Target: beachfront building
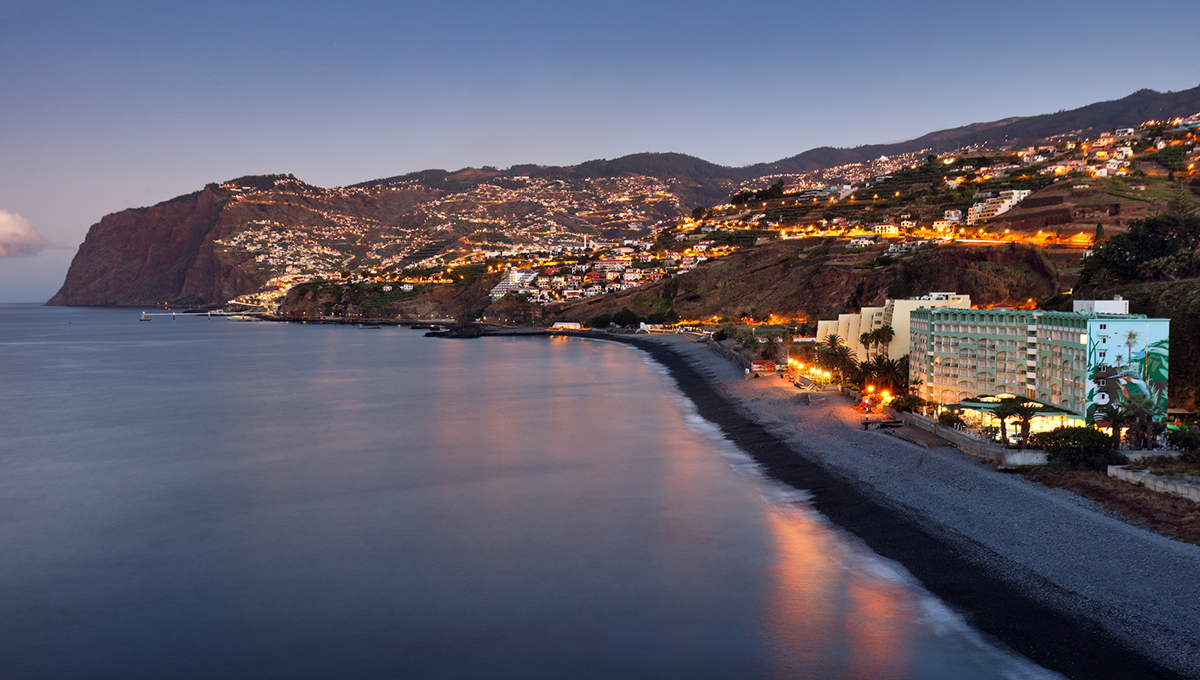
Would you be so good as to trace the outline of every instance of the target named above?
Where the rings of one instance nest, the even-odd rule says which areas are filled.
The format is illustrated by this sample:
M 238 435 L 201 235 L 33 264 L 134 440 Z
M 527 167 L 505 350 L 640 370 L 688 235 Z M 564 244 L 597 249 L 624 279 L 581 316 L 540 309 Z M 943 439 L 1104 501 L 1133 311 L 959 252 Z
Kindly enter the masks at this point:
M 522 270 L 513 268 L 509 270 L 505 277 L 490 290 L 490 298 L 494 302 L 499 300 L 509 293 L 521 292 L 529 288 L 538 277 L 537 271 L 533 270 Z
M 818 342 L 823 342 L 828 335 L 835 334 L 845 342 L 859 361 L 869 360 L 871 354 L 870 349 L 860 342 L 861 334 L 879 330 L 886 325 L 893 329 L 893 338 L 887 347 L 887 357 L 896 360 L 909 353 L 909 322 L 911 311 L 921 308 L 944 307 L 970 309 L 970 296 L 947 292 L 938 292 L 914 298 L 894 300 L 888 299 L 882 307 L 863 307 L 858 314 L 840 314 L 836 320 L 818 321 L 816 337 Z
M 1104 405 L 1126 400 L 1130 394 L 1141 393 L 1152 399 L 1157 419 L 1166 417 L 1169 320 L 1098 310 L 1129 308 L 1106 301 L 1078 301 L 1073 312 L 1034 310 L 980 310 L 941 308 L 913 310 L 910 319 L 910 381 L 919 380 L 918 396 L 936 404 L 954 404 L 983 395 L 1007 394 L 1025 397 L 1067 412 L 1069 418 L 1088 423 L 1104 421 Z

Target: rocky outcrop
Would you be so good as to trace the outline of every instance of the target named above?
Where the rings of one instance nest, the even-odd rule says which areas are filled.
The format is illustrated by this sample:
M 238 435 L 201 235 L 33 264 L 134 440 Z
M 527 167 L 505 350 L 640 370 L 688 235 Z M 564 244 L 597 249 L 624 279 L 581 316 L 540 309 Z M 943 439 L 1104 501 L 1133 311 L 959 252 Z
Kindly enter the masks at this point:
M 221 303 L 235 296 L 257 290 L 267 278 L 256 272 L 252 262 L 231 261 L 217 251 L 213 241 L 221 236 L 221 216 L 229 198 L 217 187 L 211 186 L 203 190 L 146 208 L 131 209 L 108 215 L 92 226 L 72 263 L 63 286 L 47 304 L 91 306 L 147 305 L 168 303 L 199 304 Z

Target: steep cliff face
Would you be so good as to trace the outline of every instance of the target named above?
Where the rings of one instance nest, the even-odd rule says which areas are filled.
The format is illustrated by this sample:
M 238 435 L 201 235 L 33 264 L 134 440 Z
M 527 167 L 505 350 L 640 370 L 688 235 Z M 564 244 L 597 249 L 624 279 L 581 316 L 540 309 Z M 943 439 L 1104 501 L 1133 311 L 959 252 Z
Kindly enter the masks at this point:
M 62 289 L 47 303 L 51 305 L 148 305 L 174 301 L 196 304 L 222 302 L 237 295 L 257 290 L 266 278 L 256 272 L 252 262 L 238 261 L 217 251 L 213 242 L 231 227 L 221 224 L 221 215 L 229 199 L 211 188 L 147 208 L 132 209 L 108 215 L 91 227 L 72 263 Z

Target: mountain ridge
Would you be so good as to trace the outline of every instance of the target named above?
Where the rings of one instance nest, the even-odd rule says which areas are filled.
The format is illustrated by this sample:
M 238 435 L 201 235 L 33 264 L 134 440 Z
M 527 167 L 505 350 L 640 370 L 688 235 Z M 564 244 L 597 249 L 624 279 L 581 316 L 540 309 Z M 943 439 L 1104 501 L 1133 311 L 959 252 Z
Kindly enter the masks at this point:
M 602 171 L 647 175 L 661 179 L 673 178 L 742 181 L 772 174 L 798 174 L 874 160 L 880 157 L 940 148 L 945 152 L 966 146 L 995 144 L 1015 146 L 1077 131 L 1113 129 L 1158 119 L 1192 115 L 1200 111 L 1200 89 L 1199 85 L 1186 90 L 1162 92 L 1144 88 L 1118 99 L 1097 102 L 1073 109 L 1022 117 L 1009 117 L 934 131 L 902 142 L 869 144 L 852 147 L 816 147 L 783 159 L 737 167 L 720 165 L 695 156 L 676 152 L 640 152 L 611 159 L 601 158 L 565 166 L 515 165 L 505 170 L 489 169 L 498 176 L 529 174 L 544 177 L 588 177 Z M 417 179 L 436 172 L 451 176 L 476 168 L 464 168 L 456 171 L 426 170 L 352 184 L 348 187 L 362 187 Z

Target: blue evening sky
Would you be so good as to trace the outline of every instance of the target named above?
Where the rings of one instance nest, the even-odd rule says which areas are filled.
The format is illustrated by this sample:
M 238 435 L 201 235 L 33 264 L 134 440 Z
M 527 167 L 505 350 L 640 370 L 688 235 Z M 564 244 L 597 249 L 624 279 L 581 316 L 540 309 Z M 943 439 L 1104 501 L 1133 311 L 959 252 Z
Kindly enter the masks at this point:
M 0 0 L 0 240 L 31 228 L 51 245 L 42 251 L 0 258 L 0 301 L 43 301 L 56 291 L 87 228 L 106 213 L 154 203 L 244 174 L 290 172 L 313 184 L 336 186 L 423 169 L 524 163 L 567 164 L 643 151 L 678 151 L 730 166 L 775 160 L 821 145 L 847 146 L 903 140 L 938 129 L 1015 115 L 1034 115 L 1124 96 L 1138 89 L 1181 90 L 1200 84 L 1200 16 L 1194 0 L 951 2 L 805 2 L 673 0 L 367 2 L 94 0 Z

